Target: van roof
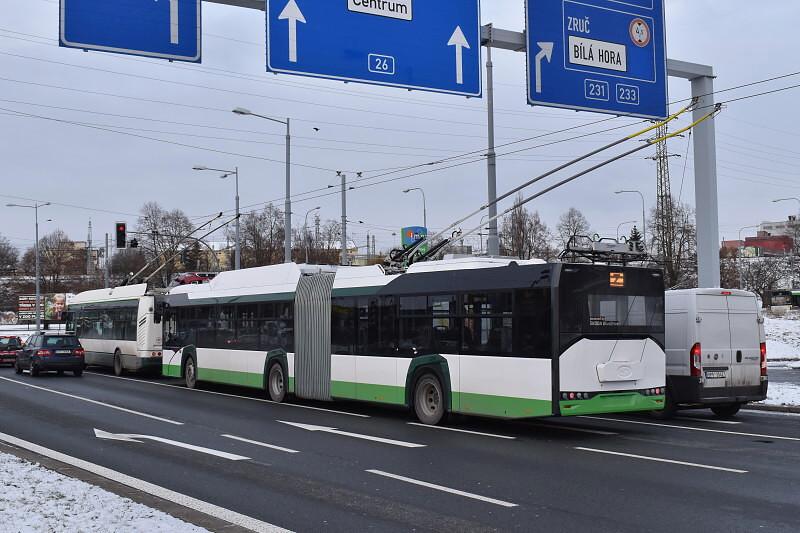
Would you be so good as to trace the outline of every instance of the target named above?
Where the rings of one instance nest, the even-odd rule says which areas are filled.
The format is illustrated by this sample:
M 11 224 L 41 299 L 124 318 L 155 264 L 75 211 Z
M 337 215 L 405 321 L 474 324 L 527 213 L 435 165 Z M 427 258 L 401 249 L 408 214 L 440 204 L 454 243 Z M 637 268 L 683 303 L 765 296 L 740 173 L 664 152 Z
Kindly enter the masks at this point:
M 751 297 L 756 298 L 756 295 L 752 292 L 743 290 L 735 289 L 709 288 L 696 288 L 694 289 L 672 290 L 666 291 L 666 295 L 677 295 L 681 294 L 688 295 L 698 295 L 721 296 L 734 296 Z

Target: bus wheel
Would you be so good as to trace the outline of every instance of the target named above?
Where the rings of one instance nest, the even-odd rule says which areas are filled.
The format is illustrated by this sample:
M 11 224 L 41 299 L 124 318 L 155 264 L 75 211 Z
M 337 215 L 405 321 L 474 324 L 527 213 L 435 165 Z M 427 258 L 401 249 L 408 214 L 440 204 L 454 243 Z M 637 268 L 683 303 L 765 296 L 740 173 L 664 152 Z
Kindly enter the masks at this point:
M 734 416 L 740 411 L 741 405 L 736 403 L 732 404 L 720 405 L 711 407 L 712 412 L 717 416 L 721 418 L 730 418 Z
M 424 424 L 431 425 L 436 425 L 440 423 L 445 415 L 445 405 L 442 387 L 437 377 L 432 374 L 424 374 L 416 383 L 414 391 L 414 410 L 418 420 Z
M 197 371 L 196 364 L 193 357 L 191 356 L 187 358 L 184 369 L 184 375 L 186 387 L 190 389 L 195 389 L 197 384 Z
M 270 367 L 268 375 L 268 394 L 271 401 L 278 403 L 282 403 L 286 397 L 285 379 L 282 365 L 276 361 Z
M 123 366 L 121 357 L 121 353 L 119 349 L 114 351 L 113 362 L 113 366 L 114 374 L 119 377 L 123 375 L 124 371 L 124 367 Z

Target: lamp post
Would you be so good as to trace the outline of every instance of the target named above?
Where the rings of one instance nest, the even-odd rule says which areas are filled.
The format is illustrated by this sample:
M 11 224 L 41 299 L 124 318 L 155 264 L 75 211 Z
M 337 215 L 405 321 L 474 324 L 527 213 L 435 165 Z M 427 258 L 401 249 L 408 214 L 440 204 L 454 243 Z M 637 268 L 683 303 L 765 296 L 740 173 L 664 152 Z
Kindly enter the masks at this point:
M 309 245 L 308 241 L 309 241 L 308 235 L 307 220 L 310 213 L 322 209 L 318 206 L 308 210 L 305 215 L 304 226 L 303 235 L 304 233 L 305 249 L 305 263 L 308 264 L 309 260 Z
M 783 202 L 786 201 L 797 201 L 799 205 L 800 203 L 800 198 L 796 197 L 791 197 L 787 198 L 782 198 L 773 200 L 773 203 Z
M 638 222 L 634 220 L 635 221 L 628 221 L 620 223 L 617 227 L 616 238 L 617 241 L 619 241 L 620 235 L 620 230 L 622 226 L 630 224 L 635 224 Z
M 418 191 L 422 194 L 423 202 L 423 224 L 427 231 L 427 215 L 426 198 L 425 193 L 423 189 L 418 187 L 410 188 L 403 191 L 405 195 L 413 191 Z
M 291 138 L 290 117 L 283 120 L 278 119 L 258 114 L 243 108 L 234 108 L 233 113 L 244 116 L 252 116 L 285 125 L 286 127 L 285 146 L 286 144 L 285 179 L 285 256 L 284 263 L 292 263 L 291 224 L 292 213 L 291 208 Z
M 208 171 L 223 172 L 219 179 L 226 179 L 232 175 L 235 175 L 235 209 L 236 214 L 235 237 L 235 270 L 241 269 L 241 250 L 240 227 L 240 207 L 239 184 L 239 179 L 238 166 L 233 170 L 225 170 L 209 168 L 204 166 L 195 166 L 192 170 L 199 171 Z
M 34 246 L 35 252 L 35 304 L 36 326 L 36 331 L 38 334 L 41 330 L 41 302 L 40 273 L 39 235 L 38 208 L 51 205 L 50 202 L 40 203 L 37 202 L 32 205 L 16 204 L 7 204 L 7 207 L 29 208 L 34 209 L 35 215 L 35 242 Z
M 646 247 L 647 246 L 646 227 L 646 205 L 645 201 L 644 196 L 641 191 L 635 190 L 621 190 L 614 193 L 617 194 L 625 194 L 623 193 L 637 194 L 641 197 L 642 203 L 642 214 L 643 218 L 642 231 L 642 237 Z
M 738 236 L 738 251 L 739 273 L 739 288 L 744 290 L 744 275 L 742 267 L 743 262 L 742 251 L 743 247 L 744 249 L 742 238 L 742 232 L 746 229 L 752 229 L 761 227 L 756 225 L 748 225 L 750 226 L 745 226 L 739 229 Z

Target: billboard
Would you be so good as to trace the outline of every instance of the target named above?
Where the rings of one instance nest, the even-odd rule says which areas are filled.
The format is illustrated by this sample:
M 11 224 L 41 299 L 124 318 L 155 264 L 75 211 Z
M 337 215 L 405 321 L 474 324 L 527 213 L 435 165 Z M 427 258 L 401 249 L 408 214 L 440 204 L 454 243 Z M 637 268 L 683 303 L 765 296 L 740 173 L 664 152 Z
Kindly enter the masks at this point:
M 73 295 L 62 293 L 41 294 L 41 307 L 40 311 L 42 320 L 53 321 L 64 321 L 66 317 L 67 299 Z M 17 317 L 18 321 L 36 321 L 36 295 L 20 295 L 18 299 L 18 310 Z

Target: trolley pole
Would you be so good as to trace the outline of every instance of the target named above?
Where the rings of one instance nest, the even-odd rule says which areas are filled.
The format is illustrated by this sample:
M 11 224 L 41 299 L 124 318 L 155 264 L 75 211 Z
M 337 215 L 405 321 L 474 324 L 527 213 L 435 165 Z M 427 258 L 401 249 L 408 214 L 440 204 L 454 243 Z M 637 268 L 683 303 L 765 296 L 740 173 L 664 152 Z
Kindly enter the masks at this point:
M 500 256 L 499 246 L 496 199 L 497 195 L 497 170 L 495 144 L 494 101 L 492 49 L 491 43 L 492 39 L 493 25 L 487 25 L 490 40 L 486 43 L 487 57 L 486 67 L 487 71 L 487 87 L 486 91 L 488 116 L 488 150 L 487 155 L 488 177 L 488 187 L 489 217 L 490 221 L 487 242 L 487 252 L 489 256 Z

